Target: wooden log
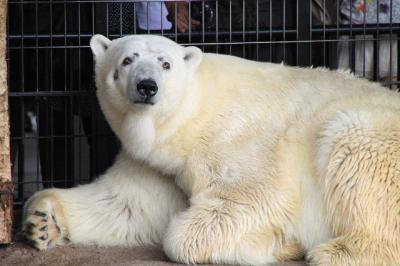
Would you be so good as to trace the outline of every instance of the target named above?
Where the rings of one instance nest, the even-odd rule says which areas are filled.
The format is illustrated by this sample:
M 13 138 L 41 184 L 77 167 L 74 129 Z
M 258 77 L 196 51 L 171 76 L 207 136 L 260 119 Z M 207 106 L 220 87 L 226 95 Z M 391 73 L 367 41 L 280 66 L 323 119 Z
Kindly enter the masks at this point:
M 8 103 L 7 74 L 6 51 L 6 40 L 7 4 L 7 0 L 2 0 L 0 3 L 0 243 L 11 243 L 12 220 L 13 198 L 12 190 L 13 190 L 10 155 L 10 133 L 9 126 Z

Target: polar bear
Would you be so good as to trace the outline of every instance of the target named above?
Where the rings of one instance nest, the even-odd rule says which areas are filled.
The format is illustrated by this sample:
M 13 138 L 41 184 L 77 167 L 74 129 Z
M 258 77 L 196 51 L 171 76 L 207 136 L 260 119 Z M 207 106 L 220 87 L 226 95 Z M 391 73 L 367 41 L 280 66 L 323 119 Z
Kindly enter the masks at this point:
M 94 35 L 90 44 L 95 60 L 95 77 L 99 102 L 109 123 L 121 141 L 123 148 L 114 165 L 94 183 L 70 189 L 50 189 L 39 192 L 26 203 L 23 224 L 24 233 L 36 247 L 43 250 L 68 240 L 75 244 L 120 245 L 160 245 L 171 260 L 186 263 L 224 263 L 257 265 L 300 258 L 305 254 L 312 265 L 392 265 L 400 262 L 400 95 L 377 84 L 361 79 L 345 72 L 303 68 L 250 61 L 227 55 L 207 54 L 195 47 L 183 47 L 164 37 L 147 35 L 126 36 L 112 41 L 101 35 Z

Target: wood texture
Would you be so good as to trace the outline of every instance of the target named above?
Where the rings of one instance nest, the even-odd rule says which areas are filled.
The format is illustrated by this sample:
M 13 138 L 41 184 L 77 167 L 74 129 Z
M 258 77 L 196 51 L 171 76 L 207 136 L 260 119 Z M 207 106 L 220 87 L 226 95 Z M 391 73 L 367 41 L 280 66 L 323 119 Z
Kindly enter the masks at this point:
M 12 193 L 13 187 L 11 179 L 10 145 L 9 126 L 8 103 L 7 76 L 6 51 L 6 32 L 7 10 L 7 0 L 0 0 L 0 243 L 11 243 L 12 215 L 13 202 Z

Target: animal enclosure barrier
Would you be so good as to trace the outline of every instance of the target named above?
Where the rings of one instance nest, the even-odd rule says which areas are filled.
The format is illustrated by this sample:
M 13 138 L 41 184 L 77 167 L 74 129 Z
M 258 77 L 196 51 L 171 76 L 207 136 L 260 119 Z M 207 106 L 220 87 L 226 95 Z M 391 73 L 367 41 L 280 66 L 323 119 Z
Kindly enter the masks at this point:
M 357 75 L 382 83 L 391 89 L 397 90 L 399 86 L 399 68 L 400 0 L 220 0 L 198 1 L 56 0 L 8 0 L 7 56 L 8 60 L 9 116 L 11 128 L 11 157 L 14 188 L 14 227 L 18 226 L 23 203 L 36 191 L 51 187 L 66 188 L 89 182 L 108 168 L 112 163 L 119 148 L 119 143 L 106 123 L 97 103 L 93 78 L 93 61 L 89 45 L 90 36 L 100 33 L 112 39 L 131 34 L 160 34 L 172 39 L 183 45 L 196 45 L 206 52 L 230 54 L 254 60 L 265 61 L 301 66 L 326 67 L 332 69 L 349 69 Z

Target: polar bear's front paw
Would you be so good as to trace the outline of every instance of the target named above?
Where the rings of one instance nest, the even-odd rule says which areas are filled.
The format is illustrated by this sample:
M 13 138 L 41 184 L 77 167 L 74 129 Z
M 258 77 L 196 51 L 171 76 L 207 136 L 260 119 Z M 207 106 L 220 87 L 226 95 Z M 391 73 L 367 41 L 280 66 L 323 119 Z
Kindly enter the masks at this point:
M 63 244 L 68 241 L 65 228 L 64 229 L 62 218 L 57 213 L 54 206 L 48 198 L 41 199 L 40 198 L 33 199 L 32 202 L 28 202 L 24 215 L 24 219 L 22 229 L 23 234 L 30 244 L 40 250 L 45 250 L 54 247 L 54 246 Z

